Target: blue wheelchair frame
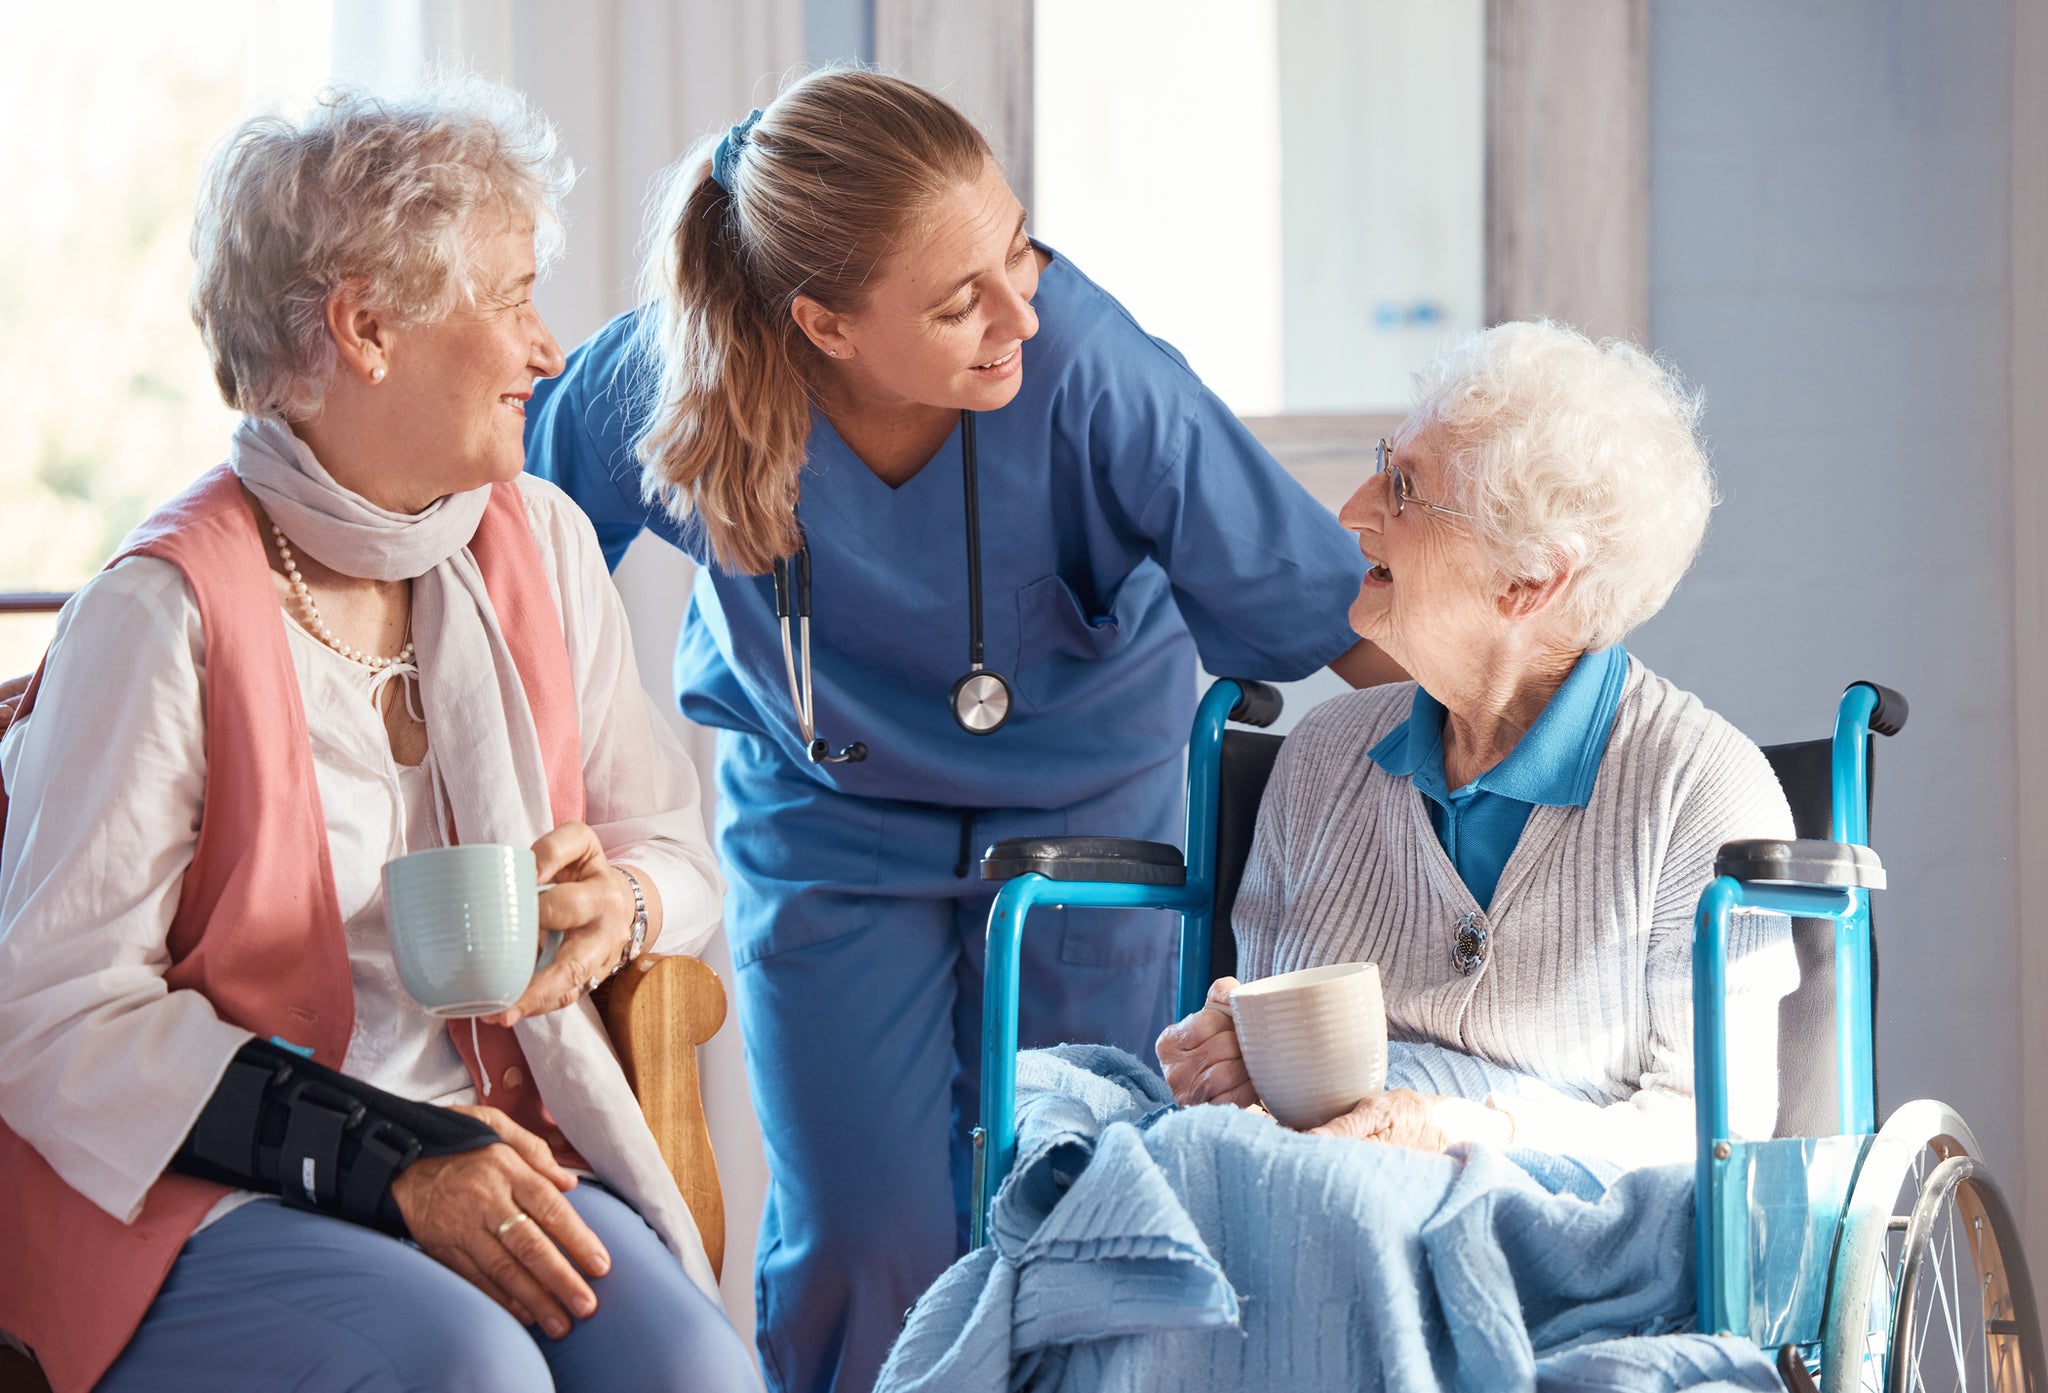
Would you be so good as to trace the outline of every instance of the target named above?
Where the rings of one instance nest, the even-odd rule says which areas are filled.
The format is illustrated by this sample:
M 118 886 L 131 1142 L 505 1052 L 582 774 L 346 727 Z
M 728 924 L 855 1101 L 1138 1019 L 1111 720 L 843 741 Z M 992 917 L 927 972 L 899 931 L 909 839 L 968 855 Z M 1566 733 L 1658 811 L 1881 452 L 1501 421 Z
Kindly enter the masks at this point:
M 1015 1080 L 1021 938 L 1026 915 L 1033 906 L 1178 910 L 1181 920 L 1175 1015 L 1184 1016 L 1200 1007 L 1208 990 L 1213 928 L 1217 791 L 1222 738 L 1231 713 L 1244 699 L 1243 689 L 1232 679 L 1213 682 L 1198 706 L 1189 748 L 1184 883 L 1175 887 L 1108 881 L 1056 881 L 1036 872 L 1005 882 L 991 909 L 986 942 L 980 1121 L 974 1133 L 971 1243 L 977 1249 L 986 1243 L 989 1202 L 1016 1161 Z
M 1697 914 L 1694 953 L 1695 1073 L 1698 1125 L 1696 1256 L 1699 1330 L 1748 1336 L 1764 1347 L 1810 1347 L 1820 1343 L 1835 1241 L 1875 1125 L 1868 890 L 1854 885 L 1778 883 L 1723 874 L 1704 891 Z M 974 1132 L 973 1246 L 986 1244 L 990 1201 L 1015 1162 L 1015 1072 L 1020 945 L 1025 916 L 1034 906 L 1164 909 L 1181 914 L 1177 1004 L 1180 1017 L 1200 1008 L 1207 991 L 1214 912 L 1216 799 L 1223 728 L 1246 694 L 1235 680 L 1214 682 L 1200 703 L 1190 743 L 1184 883 L 1166 886 L 1021 874 L 1003 884 L 988 922 L 980 1126 Z M 1744 910 L 1834 921 L 1840 1135 L 1745 1142 L 1732 1140 L 1728 1121 L 1726 992 L 1728 916 Z M 1840 702 L 1833 739 L 1833 842 L 1867 845 L 1868 740 L 1883 696 L 1871 683 L 1850 685 Z M 1882 884 L 1881 870 L 1870 856 L 1865 883 Z
M 1693 958 L 1696 1137 L 1695 1266 L 1700 1331 L 1747 1336 L 1767 1348 L 1820 1342 L 1830 1257 L 1856 1174 L 1876 1129 L 1872 1020 L 1869 892 L 1866 888 L 1745 881 L 1723 874 L 1703 891 L 1696 917 Z M 1726 953 L 1729 915 L 1746 910 L 1833 921 L 1835 928 L 1835 1012 L 1838 1136 L 1743 1142 L 1732 1138 L 1727 1084 Z M 1832 745 L 1832 842 L 1867 847 L 1868 763 L 1872 720 L 1881 698 L 1872 684 L 1853 683 L 1839 703 Z M 1760 1245 L 1748 1241 L 1760 1212 L 1766 1218 Z

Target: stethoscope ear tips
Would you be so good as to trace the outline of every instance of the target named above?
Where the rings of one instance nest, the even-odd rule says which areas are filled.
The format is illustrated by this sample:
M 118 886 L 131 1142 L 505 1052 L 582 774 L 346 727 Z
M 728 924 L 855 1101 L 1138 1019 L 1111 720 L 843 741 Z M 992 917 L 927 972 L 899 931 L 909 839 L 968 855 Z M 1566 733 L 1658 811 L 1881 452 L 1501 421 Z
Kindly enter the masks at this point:
M 856 763 L 864 761 L 869 755 L 865 743 L 855 742 L 836 755 L 831 752 L 828 742 L 821 736 L 812 740 L 806 748 L 807 757 L 814 764 Z

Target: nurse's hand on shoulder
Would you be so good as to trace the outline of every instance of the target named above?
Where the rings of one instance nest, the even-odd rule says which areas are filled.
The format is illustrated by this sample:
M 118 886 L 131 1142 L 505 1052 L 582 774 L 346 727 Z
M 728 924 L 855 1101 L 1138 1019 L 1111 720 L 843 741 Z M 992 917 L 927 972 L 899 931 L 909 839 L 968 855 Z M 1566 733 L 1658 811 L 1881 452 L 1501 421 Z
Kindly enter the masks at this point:
M 1409 680 L 1409 674 L 1388 654 L 1370 641 L 1362 639 L 1328 665 L 1331 670 L 1355 688 L 1363 688 Z
M 31 679 L 29 674 L 0 682 L 0 734 L 4 734 L 18 709 L 20 701 Z
M 1251 1107 L 1259 1103 L 1258 1095 L 1245 1067 L 1228 1004 L 1230 993 L 1240 984 L 1234 977 L 1224 977 L 1212 983 L 1203 1008 L 1164 1030 L 1155 1046 L 1167 1084 L 1176 1100 L 1183 1105 L 1214 1103 Z
M 546 834 L 533 844 L 541 884 L 551 887 L 539 898 L 539 927 L 565 934 L 554 961 L 534 975 L 520 999 L 508 1010 L 483 1019 L 488 1024 L 509 1026 L 526 1017 L 545 1014 L 570 1005 L 610 976 L 630 945 L 634 914 L 633 896 L 623 875 L 608 862 L 595 831 L 583 823 L 565 823 Z M 637 877 L 648 902 L 650 928 L 645 942 L 651 944 L 658 935 L 658 902 L 648 876 Z
M 585 1318 L 596 1312 L 597 1300 L 583 1273 L 595 1279 L 608 1273 L 611 1262 L 603 1244 L 562 1196 L 577 1180 L 555 1160 L 545 1142 L 493 1106 L 458 1106 L 450 1109 L 487 1123 L 504 1144 L 414 1162 L 397 1176 L 390 1189 L 412 1239 L 423 1251 L 471 1283 L 525 1325 L 538 1325 L 556 1339 L 568 1334 L 573 1318 Z

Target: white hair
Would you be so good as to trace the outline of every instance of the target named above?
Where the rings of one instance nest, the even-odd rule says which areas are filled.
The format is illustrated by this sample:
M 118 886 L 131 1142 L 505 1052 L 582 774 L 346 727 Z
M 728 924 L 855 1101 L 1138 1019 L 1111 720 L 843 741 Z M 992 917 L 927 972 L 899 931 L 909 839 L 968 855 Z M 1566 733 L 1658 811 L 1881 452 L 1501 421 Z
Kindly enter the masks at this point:
M 562 247 L 561 205 L 575 174 L 552 124 L 518 92 L 469 74 L 440 75 L 416 94 L 391 100 L 348 88 L 330 89 L 303 119 L 267 114 L 246 119 L 216 148 L 202 179 L 191 240 L 196 263 L 190 303 L 225 401 L 244 413 L 302 419 L 318 411 L 337 359 L 324 319 L 328 297 L 346 281 L 363 283 L 367 304 L 402 326 L 435 322 L 476 292 L 470 278 L 472 251 L 507 219 L 534 227 L 536 259 L 544 271 Z
M 1711 469 L 1698 432 L 1703 399 L 1671 369 L 1632 344 L 1614 340 L 1597 343 L 1566 326 L 1542 321 L 1504 323 L 1473 336 L 1418 373 L 1415 427 L 1436 432 L 1445 464 L 1446 504 L 1471 514 L 1474 535 L 1502 581 L 1543 581 L 1568 570 L 1573 578 L 1553 610 L 1560 640 L 1589 650 L 1611 645 L 1662 608 L 1698 552 L 1715 498 Z

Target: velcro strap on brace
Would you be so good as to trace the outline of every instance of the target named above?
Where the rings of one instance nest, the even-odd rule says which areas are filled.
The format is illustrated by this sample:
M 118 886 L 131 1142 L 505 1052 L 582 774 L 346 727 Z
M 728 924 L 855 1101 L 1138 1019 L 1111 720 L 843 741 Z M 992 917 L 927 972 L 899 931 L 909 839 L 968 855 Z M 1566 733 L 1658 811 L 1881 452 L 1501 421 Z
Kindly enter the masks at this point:
M 190 1144 L 200 1155 L 223 1158 L 236 1172 L 253 1172 L 257 1165 L 256 1150 L 267 1092 L 290 1078 L 289 1067 L 266 1060 L 251 1060 L 238 1055 L 229 1065 L 213 1097 L 195 1123 Z
M 421 1154 L 419 1140 L 394 1124 L 381 1119 L 372 1122 L 360 1138 L 359 1150 L 345 1180 L 340 1198 L 340 1216 L 357 1224 L 403 1232 L 403 1221 L 389 1193 L 393 1179 Z
M 393 1180 L 417 1159 L 479 1149 L 500 1140 L 490 1126 L 466 1115 L 395 1096 L 271 1043 L 251 1039 L 240 1049 L 171 1164 L 171 1169 L 218 1182 L 278 1195 L 287 1206 L 319 1212 L 403 1236 L 406 1227 L 390 1192 Z
M 365 1121 L 368 1109 L 351 1097 L 311 1079 L 295 1078 L 288 1086 L 282 1102 L 288 1116 L 277 1167 L 282 1199 L 286 1206 L 332 1213 L 338 1211 L 343 1143 L 349 1132 Z

